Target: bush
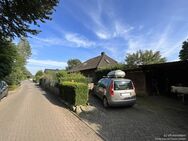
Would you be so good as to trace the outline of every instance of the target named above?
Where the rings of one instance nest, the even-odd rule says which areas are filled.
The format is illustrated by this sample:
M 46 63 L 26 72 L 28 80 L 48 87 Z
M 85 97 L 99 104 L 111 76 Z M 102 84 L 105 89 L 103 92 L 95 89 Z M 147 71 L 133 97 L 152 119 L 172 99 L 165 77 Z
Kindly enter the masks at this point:
M 59 89 L 60 87 L 60 94 L 63 100 L 64 100 L 70 104 L 75 106 L 82 105 L 86 105 L 86 104 L 88 100 L 88 88 L 87 84 L 75 82 L 68 82 L 64 81 L 64 82 L 60 84 Z
M 103 79 L 103 76 L 107 76 L 108 73 L 113 70 L 125 70 L 126 69 L 126 65 L 124 64 L 119 64 L 111 66 L 110 66 L 102 68 L 101 68 L 95 72 L 96 74 L 96 76 L 94 80 L 94 83 L 98 82 L 102 77 Z
M 36 74 L 35 73 L 34 82 L 38 83 L 41 78 L 42 78 L 44 74 L 42 70 L 39 70 Z
M 44 73 L 43 78 L 44 79 L 47 81 L 48 81 L 50 87 L 55 87 L 56 86 L 58 82 L 56 72 L 46 72 L 48 73 Z
M 86 77 L 79 73 L 68 73 L 65 71 L 61 71 L 57 73 L 57 78 L 59 82 L 60 83 L 61 83 L 65 81 L 75 82 L 84 83 L 88 83 L 88 79 Z

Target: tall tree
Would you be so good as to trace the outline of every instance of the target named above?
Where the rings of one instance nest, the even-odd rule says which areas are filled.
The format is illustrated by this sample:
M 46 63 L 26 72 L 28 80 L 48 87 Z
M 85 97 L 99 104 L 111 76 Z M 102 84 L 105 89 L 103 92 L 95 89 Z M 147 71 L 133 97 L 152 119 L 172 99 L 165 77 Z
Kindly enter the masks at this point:
M 179 53 L 179 56 L 180 60 L 188 60 L 188 40 L 183 42 L 182 48 Z
M 67 66 L 66 70 L 69 70 L 78 65 L 82 63 L 81 62 L 79 59 L 70 59 L 69 61 L 68 59 L 67 65 L 68 63 L 68 68 Z
M 21 69 L 24 71 L 26 70 L 25 66 L 27 62 L 27 58 L 28 60 L 29 58 L 30 57 L 32 53 L 31 52 L 31 47 L 29 43 L 26 38 L 21 38 L 21 39 L 18 44 L 17 47 L 17 48 L 19 55 L 17 59 L 17 61 Z
M 0 48 L 0 79 L 2 79 L 6 76 L 10 74 L 12 72 L 12 68 L 14 67 L 12 67 L 15 63 L 18 55 L 16 47 L 17 46 L 9 41 L 3 41 L 2 43 L 1 41 Z
M 31 47 L 27 39 L 23 37 L 22 37 L 19 43 L 18 44 L 18 52 L 20 55 L 21 56 L 26 60 L 30 58 L 28 57 L 30 57 L 32 53 L 31 52 Z
M 146 50 L 144 51 L 140 50 L 135 53 L 129 54 L 128 53 L 125 59 L 125 61 L 127 65 L 127 67 L 132 68 L 139 67 L 137 66 L 142 65 L 153 64 L 162 63 L 166 62 L 166 58 L 162 57 L 159 51 L 154 52 L 151 50 Z
M 29 43 L 26 39 L 27 38 L 22 38 L 16 47 L 15 45 L 14 48 L 17 51 L 12 53 L 14 54 L 11 55 L 15 55 L 15 57 L 13 63 L 10 64 L 9 69 L 11 68 L 11 70 L 8 74 L 7 72 L 6 78 L 5 75 L 3 79 L 10 85 L 16 85 L 20 83 L 21 81 L 22 80 L 27 78 L 28 76 L 28 72 L 25 66 L 26 64 L 27 59 L 28 59 L 31 54 L 31 49 Z M 4 47 L 4 49 L 8 51 L 8 48 Z
M 0 40 L 7 39 L 11 39 L 17 36 L 18 37 L 23 37 L 21 36 L 27 37 L 28 33 L 32 34 L 34 35 L 38 33 L 39 31 L 35 29 L 31 29 L 30 26 L 32 24 L 38 26 L 39 26 L 39 22 L 43 23 L 47 20 L 51 20 L 51 16 L 53 12 L 55 6 L 58 4 L 59 0 L 1 0 L 0 3 Z

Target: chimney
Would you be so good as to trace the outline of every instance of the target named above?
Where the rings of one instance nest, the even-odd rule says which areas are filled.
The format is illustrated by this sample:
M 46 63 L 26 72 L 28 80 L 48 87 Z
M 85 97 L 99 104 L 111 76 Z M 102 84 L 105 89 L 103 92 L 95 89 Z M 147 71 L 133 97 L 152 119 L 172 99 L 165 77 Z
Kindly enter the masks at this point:
M 105 52 L 101 52 L 101 56 L 105 55 Z

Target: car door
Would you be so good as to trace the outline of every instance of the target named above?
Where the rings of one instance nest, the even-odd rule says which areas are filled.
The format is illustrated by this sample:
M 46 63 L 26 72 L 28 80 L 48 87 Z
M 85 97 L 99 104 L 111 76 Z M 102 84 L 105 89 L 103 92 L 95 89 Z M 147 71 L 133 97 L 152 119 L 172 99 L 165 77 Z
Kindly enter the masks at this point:
M 0 83 L 0 100 L 3 96 L 3 85 L 1 80 Z
M 104 97 L 103 96 L 104 82 L 104 78 L 100 80 L 99 80 L 97 85 L 96 88 L 96 95 L 100 98 Z
M 102 100 L 103 98 L 106 93 L 106 87 L 107 89 L 106 83 L 107 79 L 105 77 L 101 82 L 99 88 L 99 96 Z
M 3 97 L 7 96 L 8 90 L 8 84 L 7 86 L 6 82 L 3 81 Z

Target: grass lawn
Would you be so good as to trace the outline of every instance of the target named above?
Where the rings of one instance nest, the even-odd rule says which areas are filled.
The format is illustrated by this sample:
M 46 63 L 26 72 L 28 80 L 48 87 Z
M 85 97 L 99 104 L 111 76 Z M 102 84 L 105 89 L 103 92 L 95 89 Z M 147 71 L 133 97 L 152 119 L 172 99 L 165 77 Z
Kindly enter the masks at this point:
M 19 87 L 21 85 L 9 85 L 9 91 L 12 91 Z

